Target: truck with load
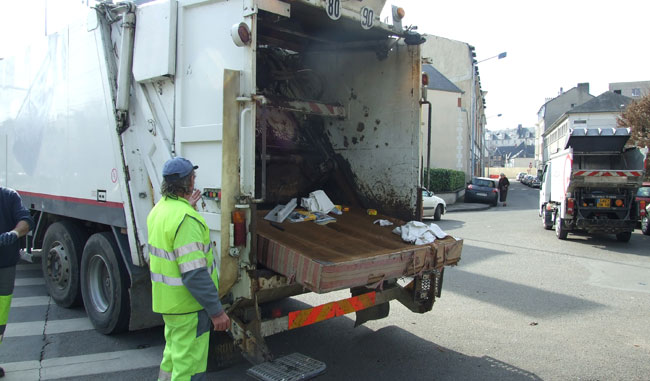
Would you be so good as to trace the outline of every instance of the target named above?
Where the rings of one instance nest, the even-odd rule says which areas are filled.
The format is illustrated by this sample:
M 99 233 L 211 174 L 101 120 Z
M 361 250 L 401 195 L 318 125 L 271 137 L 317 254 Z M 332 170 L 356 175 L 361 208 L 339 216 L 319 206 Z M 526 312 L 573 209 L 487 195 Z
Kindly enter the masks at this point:
M 556 235 L 560 239 L 565 240 L 569 232 L 581 231 L 589 233 L 615 234 L 618 241 L 628 242 L 637 222 L 639 213 L 635 201 L 635 196 L 644 176 L 644 156 L 637 147 L 626 148 L 625 145 L 631 135 L 627 128 L 575 128 L 569 130 L 564 149 L 551 155 L 543 170 L 540 193 L 539 212 L 544 228 L 550 230 L 555 226 Z
M 397 300 L 416 313 L 431 311 L 435 299 L 441 296 L 444 267 L 458 263 L 463 242 L 450 236 L 422 246 L 405 242 L 388 227 L 372 224 L 377 218 L 392 221 L 395 225 L 422 218 L 421 177 L 425 148 L 419 145 L 422 87 L 419 34 L 401 27 L 402 9 L 395 9 L 392 26 L 378 21 L 385 1 L 257 0 L 211 1 L 165 0 L 144 4 L 100 2 L 90 11 L 86 22 L 65 29 L 19 55 L 0 60 L 0 183 L 18 191 L 38 223 L 26 242 L 28 254 L 40 255 L 47 290 L 56 303 L 66 307 L 83 304 L 94 327 L 105 334 L 160 325 L 163 319 L 151 312 L 150 277 L 144 256 L 147 252 L 146 216 L 160 198 L 161 168 L 169 158 L 182 155 L 198 165 L 196 185 L 203 195 L 196 207 L 207 223 L 218 264 L 220 297 L 233 322 L 230 332 L 233 341 L 253 363 L 271 358 L 263 337 L 356 311 L 358 324 L 388 316 L 390 300 Z M 274 222 L 264 219 L 270 210 L 321 189 L 335 202 L 350 208 L 330 224 Z M 349 288 L 352 297 L 320 306 L 321 315 L 303 311 L 267 311 L 268 303 L 308 292 L 325 293 Z

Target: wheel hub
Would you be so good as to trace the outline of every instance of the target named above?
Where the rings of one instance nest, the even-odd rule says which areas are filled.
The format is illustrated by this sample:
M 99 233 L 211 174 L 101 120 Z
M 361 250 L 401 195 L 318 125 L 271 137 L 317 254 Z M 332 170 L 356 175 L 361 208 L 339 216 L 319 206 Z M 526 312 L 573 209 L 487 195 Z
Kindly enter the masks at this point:
M 47 256 L 47 275 L 52 281 L 54 285 L 60 289 L 64 289 L 68 286 L 70 277 L 70 260 L 62 243 L 56 242 L 50 249 Z
M 103 313 L 107 311 L 111 303 L 113 291 L 113 284 L 110 275 L 109 267 L 102 256 L 98 255 L 93 255 L 90 259 L 88 269 L 88 287 L 90 295 L 90 300 L 95 310 Z

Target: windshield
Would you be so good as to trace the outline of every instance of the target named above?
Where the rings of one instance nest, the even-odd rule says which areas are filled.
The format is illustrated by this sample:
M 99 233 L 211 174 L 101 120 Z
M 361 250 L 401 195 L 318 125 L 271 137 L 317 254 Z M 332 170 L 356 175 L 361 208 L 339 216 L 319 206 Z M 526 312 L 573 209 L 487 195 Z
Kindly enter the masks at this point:
M 495 185 L 494 181 L 483 179 L 479 179 L 476 178 L 472 179 L 472 184 L 475 185 L 479 186 L 490 187 L 494 188 L 496 186 Z
M 642 187 L 641 189 L 640 187 L 637 193 L 637 196 L 642 197 L 650 197 L 650 187 Z

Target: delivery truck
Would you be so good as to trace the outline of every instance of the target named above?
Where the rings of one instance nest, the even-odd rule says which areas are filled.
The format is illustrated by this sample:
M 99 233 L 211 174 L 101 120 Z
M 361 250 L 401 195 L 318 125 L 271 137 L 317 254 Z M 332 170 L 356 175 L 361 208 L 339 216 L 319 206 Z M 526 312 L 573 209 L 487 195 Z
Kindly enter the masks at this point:
M 40 256 L 47 289 L 55 303 L 66 307 L 83 304 L 95 329 L 107 334 L 159 325 L 163 320 L 151 312 L 150 275 L 145 261 L 147 240 L 146 217 L 160 196 L 162 165 L 170 158 L 182 155 L 198 165 L 196 185 L 203 195 L 196 207 L 207 223 L 218 260 L 220 298 L 232 319 L 231 340 L 255 363 L 271 358 L 263 337 L 356 311 L 357 324 L 388 316 L 390 300 L 398 301 L 417 314 L 431 311 L 435 299 L 441 296 L 444 267 L 458 263 L 463 241 L 449 236 L 428 244 L 412 245 L 373 221 L 381 218 L 398 225 L 421 218 L 421 178 L 424 148 L 419 145 L 422 86 L 419 34 L 400 25 L 404 10 L 395 8 L 391 26 L 378 20 L 385 1 L 281 0 L 165 0 L 142 4 L 101 2 L 94 6 L 84 22 L 68 27 L 18 55 L 0 60 L 0 133 L 3 153 L 0 157 L 0 183 L 18 191 L 38 222 L 27 243 L 27 252 Z M 344 210 L 333 223 L 270 221 L 264 218 L 277 207 L 286 213 L 288 204 L 319 189 Z M 267 310 L 268 303 L 308 292 L 322 293 L 350 289 L 351 297 L 301 311 Z
M 551 155 L 549 161 L 545 164 L 541 182 L 539 212 L 544 228 L 550 230 L 554 227 L 558 238 L 562 240 L 566 239 L 569 232 L 581 231 L 591 234 L 615 234 L 618 241 L 626 242 L 630 240 L 631 234 L 635 228 L 639 212 L 634 201 L 637 190 L 641 184 L 644 174 L 644 156 L 637 147 L 624 147 L 630 136 L 629 128 L 575 128 L 569 130 L 564 149 Z

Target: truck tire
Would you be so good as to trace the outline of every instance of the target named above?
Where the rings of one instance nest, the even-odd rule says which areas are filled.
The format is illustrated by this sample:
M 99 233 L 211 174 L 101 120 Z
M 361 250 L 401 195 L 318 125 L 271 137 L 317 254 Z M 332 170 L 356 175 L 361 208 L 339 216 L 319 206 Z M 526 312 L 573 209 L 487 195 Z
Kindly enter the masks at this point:
M 629 241 L 631 238 L 632 233 L 630 232 L 622 232 L 616 234 L 617 241 L 622 242 L 629 242 Z
M 77 306 L 81 304 L 80 279 L 80 262 L 87 235 L 81 226 L 72 221 L 64 220 L 53 223 L 48 227 L 44 237 L 42 248 L 42 270 L 47 291 L 57 305 L 66 308 Z
M 641 223 L 641 229 L 643 234 L 646 235 L 650 235 L 650 219 L 647 217 L 649 216 L 646 216 L 642 218 Z
M 81 289 L 85 308 L 88 316 L 95 329 L 104 334 L 112 334 L 125 331 L 128 327 L 130 315 L 130 308 L 128 292 L 128 274 L 119 254 L 119 249 L 113 235 L 108 232 L 101 232 L 91 236 L 85 246 L 81 263 Z
M 442 211 L 442 206 L 440 205 L 438 205 L 435 210 L 434 215 L 434 219 L 435 221 L 439 221 L 441 219 Z
M 562 240 L 566 240 L 568 235 L 568 231 L 564 226 L 564 220 L 561 218 L 556 218 L 555 229 L 558 239 Z
M 543 227 L 547 230 L 552 230 L 553 228 L 553 213 L 544 209 L 542 211 L 542 219 Z

